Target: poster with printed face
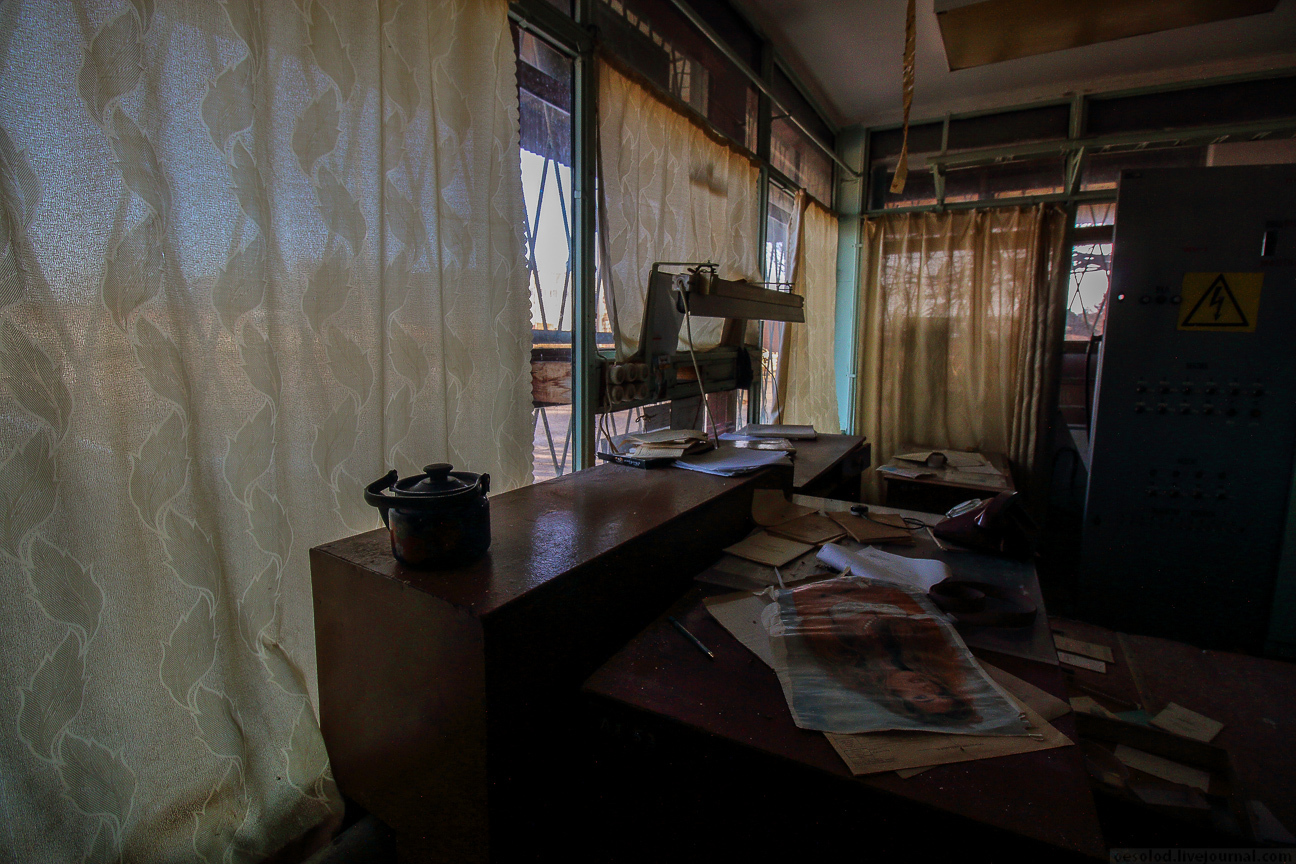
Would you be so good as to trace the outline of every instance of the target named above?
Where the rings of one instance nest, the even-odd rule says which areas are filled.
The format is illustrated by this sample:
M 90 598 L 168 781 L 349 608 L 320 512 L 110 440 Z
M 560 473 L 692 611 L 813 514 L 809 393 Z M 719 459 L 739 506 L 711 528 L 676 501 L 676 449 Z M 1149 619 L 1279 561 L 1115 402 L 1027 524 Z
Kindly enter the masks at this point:
M 773 592 L 778 603 L 770 607 L 769 626 L 776 670 L 798 727 L 843 734 L 887 730 L 939 731 L 948 733 L 1022 735 L 1027 731 L 1019 710 L 975 662 L 959 636 L 925 595 L 887 582 L 846 576 Z

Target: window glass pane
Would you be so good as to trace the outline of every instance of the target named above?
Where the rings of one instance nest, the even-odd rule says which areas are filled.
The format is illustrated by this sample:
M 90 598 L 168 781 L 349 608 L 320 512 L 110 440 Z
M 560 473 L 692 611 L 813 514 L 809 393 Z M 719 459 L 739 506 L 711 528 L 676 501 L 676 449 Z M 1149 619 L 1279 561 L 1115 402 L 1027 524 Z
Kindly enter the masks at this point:
M 800 186 L 826 207 L 832 206 L 833 163 L 824 151 L 786 118 L 774 120 L 771 129 L 771 163 L 774 167 Z
M 1076 244 L 1072 250 L 1069 299 L 1066 327 L 1066 339 L 1087 341 L 1093 336 L 1102 335 L 1105 318 L 1105 309 L 1109 284 L 1111 253 L 1112 245 L 1108 243 Z
M 571 358 L 574 327 L 571 235 L 573 62 L 532 33 L 513 28 L 516 49 L 521 140 L 521 172 L 526 213 L 524 232 L 530 275 L 532 334 L 533 469 L 536 482 L 572 471 L 574 458 L 571 401 Z
M 726 58 L 669 3 L 658 0 L 597 0 L 595 4 L 596 22 L 601 32 L 602 43 L 616 54 L 618 58 L 657 87 L 709 120 L 714 127 L 737 144 L 755 151 L 756 103 L 755 91 L 740 71 Z
M 795 217 L 795 197 L 791 192 L 772 182 L 769 186 L 769 199 L 766 232 L 766 265 L 765 276 L 768 287 L 785 287 L 768 283 L 786 283 L 791 276 L 790 263 L 792 222 Z M 760 332 L 761 357 L 759 382 L 761 415 L 760 422 L 771 422 L 777 407 L 776 377 L 782 341 L 784 322 L 762 320 Z

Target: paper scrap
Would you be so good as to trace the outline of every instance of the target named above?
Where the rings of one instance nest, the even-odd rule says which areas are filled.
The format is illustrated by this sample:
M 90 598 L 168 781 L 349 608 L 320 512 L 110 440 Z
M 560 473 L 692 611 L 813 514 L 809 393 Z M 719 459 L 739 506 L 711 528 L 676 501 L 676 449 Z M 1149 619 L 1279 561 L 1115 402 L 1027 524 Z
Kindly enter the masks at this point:
M 1051 721 L 1070 712 L 1072 707 L 1065 701 L 1018 677 L 978 658 L 979 665 L 994 681 L 1018 700 L 1027 704 L 1046 720 Z
M 896 543 L 914 546 L 915 541 L 911 532 L 901 517 L 890 514 L 869 514 L 867 518 L 843 512 L 832 512 L 828 516 L 843 529 L 857 542 L 866 544 L 877 543 Z
M 787 500 L 781 490 L 773 489 L 758 489 L 754 491 L 752 505 L 752 516 L 757 525 L 768 527 L 781 524 L 814 512 L 814 508 L 794 503 Z
M 791 521 L 767 528 L 767 532 L 805 543 L 818 545 L 839 539 L 846 533 L 838 523 L 827 517 L 815 513 L 811 513 Z
M 1115 720 L 1119 719 L 1116 715 L 1089 696 L 1075 696 L 1070 698 L 1070 704 L 1073 710 L 1077 712 L 1089 714 Z
M 813 545 L 798 542 L 766 533 L 762 531 L 724 549 L 727 553 L 772 566 L 781 566 L 814 548 Z
M 1113 652 L 1109 647 L 1080 640 L 1054 633 L 1053 638 L 1055 646 L 1059 650 L 1111 663 L 1115 662 Z
M 1207 771 L 1189 766 L 1121 744 L 1114 750 L 1114 755 L 1127 766 L 1167 781 L 1199 789 L 1204 792 L 1209 792 L 1210 775 Z
M 898 769 L 894 772 L 903 779 L 908 779 L 912 777 L 925 772 L 936 766 L 925 766 L 923 767 L 903 769 Z
M 1296 845 L 1296 839 L 1272 813 L 1263 802 L 1253 799 L 1248 801 L 1248 808 L 1251 812 L 1257 838 L 1270 843 L 1281 845 Z
M 818 553 L 819 560 L 840 572 L 850 567 L 853 573 L 871 578 L 885 580 L 925 593 L 934 585 L 950 576 L 951 572 L 947 564 L 934 559 L 905 557 L 888 553 L 872 547 L 852 551 L 836 544 L 826 544 Z
M 1062 663 L 1091 671 L 1106 674 L 1106 665 L 1103 661 L 1081 656 L 1063 651 L 1057 651 L 1058 660 Z
M 1145 803 L 1156 806 L 1186 809 L 1209 810 L 1210 805 L 1197 790 L 1189 788 L 1156 786 L 1138 783 L 1130 783 L 1128 788 Z
M 760 659 L 772 668 L 774 661 L 768 633 L 762 622 L 762 612 L 772 601 L 765 594 L 741 593 L 704 598 L 703 603 L 712 617 Z
M 1025 703 L 1017 703 L 1026 716 L 1030 734 L 1026 736 L 960 735 L 926 732 L 876 732 L 848 735 L 825 733 L 830 743 L 846 763 L 852 774 L 859 775 L 918 768 L 1070 746 L 1072 742 Z
M 1204 742 L 1210 742 L 1222 729 L 1224 724 L 1206 717 L 1198 713 L 1171 702 L 1159 713 L 1151 719 L 1150 724 L 1178 735 Z

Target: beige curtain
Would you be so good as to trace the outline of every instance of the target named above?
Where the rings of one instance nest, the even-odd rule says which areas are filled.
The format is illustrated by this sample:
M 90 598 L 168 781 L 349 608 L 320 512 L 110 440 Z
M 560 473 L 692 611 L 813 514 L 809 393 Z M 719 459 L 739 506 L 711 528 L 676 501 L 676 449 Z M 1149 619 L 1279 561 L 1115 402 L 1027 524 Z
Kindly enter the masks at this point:
M 714 261 L 721 277 L 759 279 L 758 208 L 759 170 L 745 157 L 704 133 L 699 127 L 640 84 L 603 62 L 599 63 L 600 267 L 619 358 L 626 358 L 637 350 L 652 263 Z M 717 346 L 721 335 L 722 320 L 702 318 L 693 321 L 693 335 L 699 351 Z M 686 331 L 681 327 L 679 349 L 687 348 Z
M 794 229 L 792 275 L 793 291 L 805 298 L 805 324 L 784 323 L 777 379 L 777 407 L 773 422 L 813 426 L 818 432 L 834 434 L 841 432 L 836 387 L 834 349 L 837 281 L 838 219 L 801 190 L 797 198 L 797 225 Z
M 378 524 L 360 489 L 391 465 L 406 472 L 442 459 L 494 475 L 496 489 L 528 482 L 530 468 L 529 330 L 514 64 L 505 0 L 382 0 L 372 3 L 307 0 L 8 2 L 0 5 L 0 569 L 6 589 L 0 597 L 0 713 L 8 729 L 0 743 L 0 861 L 255 861 L 297 840 L 299 852 L 334 826 L 341 810 L 317 723 L 308 548 Z
M 1061 265 L 1066 213 L 1052 204 L 1033 207 L 898 215 L 864 221 L 861 272 L 862 338 L 857 425 L 872 443 L 874 465 L 885 463 L 901 446 L 916 445 L 1004 452 L 1024 476 L 1032 472 L 1048 421 L 1045 404 L 1052 391 L 1059 354 L 1064 302 Z M 881 491 L 874 475 L 868 481 L 874 496 Z

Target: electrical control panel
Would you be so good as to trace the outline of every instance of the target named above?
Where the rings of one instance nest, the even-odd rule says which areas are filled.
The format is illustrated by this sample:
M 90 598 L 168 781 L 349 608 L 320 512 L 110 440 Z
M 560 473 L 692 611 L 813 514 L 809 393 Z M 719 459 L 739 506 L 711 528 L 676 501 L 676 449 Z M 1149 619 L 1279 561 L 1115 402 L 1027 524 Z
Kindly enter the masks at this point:
M 1097 379 L 1078 600 L 1082 617 L 1123 630 L 1176 638 L 1206 647 L 1253 650 L 1287 651 L 1280 643 L 1296 648 L 1296 580 L 1283 558 L 1296 445 L 1296 194 L 1296 165 L 1125 171 L 1119 192 L 1107 319 Z

